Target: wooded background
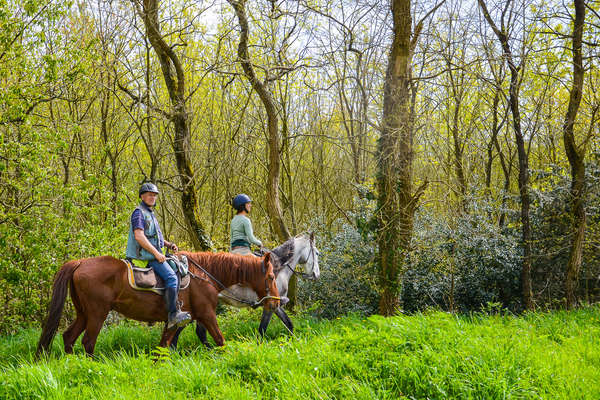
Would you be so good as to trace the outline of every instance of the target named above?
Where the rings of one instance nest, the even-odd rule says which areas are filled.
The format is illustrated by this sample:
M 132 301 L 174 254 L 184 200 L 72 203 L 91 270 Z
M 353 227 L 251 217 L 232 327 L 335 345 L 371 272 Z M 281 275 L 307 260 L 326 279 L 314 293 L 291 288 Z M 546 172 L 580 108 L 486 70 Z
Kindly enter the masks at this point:
M 156 182 L 161 190 L 157 212 L 166 237 L 186 250 L 228 250 L 232 196 L 245 192 L 253 198 L 252 218 L 256 235 L 270 248 L 303 231 L 316 232 L 323 274 L 318 282 L 299 282 L 297 305 L 326 318 L 352 311 L 388 314 L 433 306 L 452 311 L 506 308 L 513 310 L 567 306 L 596 301 L 600 293 L 600 144 L 599 1 L 491 0 L 466 1 L 286 0 L 170 1 L 148 0 L 82 1 L 0 0 L 0 333 L 43 320 L 55 272 L 66 260 L 102 255 L 124 256 L 130 214 L 138 202 L 138 186 L 147 179 Z

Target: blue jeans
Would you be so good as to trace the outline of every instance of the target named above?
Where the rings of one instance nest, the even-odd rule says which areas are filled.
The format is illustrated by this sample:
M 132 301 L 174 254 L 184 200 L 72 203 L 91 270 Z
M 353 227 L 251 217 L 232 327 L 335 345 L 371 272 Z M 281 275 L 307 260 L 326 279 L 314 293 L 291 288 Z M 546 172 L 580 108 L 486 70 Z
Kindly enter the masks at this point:
M 154 269 L 154 270 L 161 278 L 165 283 L 165 288 L 177 288 L 177 276 L 169 264 L 165 261 L 164 263 L 160 263 L 155 259 L 148 262 L 148 266 Z

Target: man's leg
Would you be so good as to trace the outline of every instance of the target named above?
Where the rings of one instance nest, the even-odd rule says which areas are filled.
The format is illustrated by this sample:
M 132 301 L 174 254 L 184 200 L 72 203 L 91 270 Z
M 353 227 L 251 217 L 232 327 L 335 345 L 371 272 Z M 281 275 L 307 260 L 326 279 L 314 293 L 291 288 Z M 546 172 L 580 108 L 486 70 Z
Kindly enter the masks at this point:
M 177 306 L 177 298 L 178 292 L 177 287 L 178 283 L 176 274 L 167 262 L 160 263 L 156 260 L 152 260 L 147 264 L 162 278 L 165 283 L 165 292 L 164 296 L 168 313 L 168 320 L 167 329 L 170 329 L 174 326 L 182 327 L 191 321 L 191 317 L 189 313 L 180 311 Z

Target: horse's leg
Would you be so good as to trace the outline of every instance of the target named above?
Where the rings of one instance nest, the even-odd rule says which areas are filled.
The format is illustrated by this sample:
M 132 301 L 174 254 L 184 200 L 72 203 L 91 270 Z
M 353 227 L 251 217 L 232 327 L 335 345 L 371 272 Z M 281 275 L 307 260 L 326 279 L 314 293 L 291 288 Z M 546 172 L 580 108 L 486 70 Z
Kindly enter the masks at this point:
M 278 307 L 275 311 L 275 313 L 281 320 L 290 333 L 291 334 L 293 334 L 293 323 L 283 309 L 284 308 Z
M 196 321 L 196 325 L 195 332 L 201 343 L 202 343 L 207 347 L 211 347 L 207 340 L 206 329 L 200 322 Z M 177 348 L 178 339 L 181 333 L 184 328 L 178 328 L 175 332 L 174 336 L 171 341 L 170 348 L 174 350 Z
M 184 328 L 182 327 L 180 327 L 176 329 L 170 343 L 170 347 L 172 350 L 176 350 L 177 346 L 178 339 L 180 334 Z M 165 332 L 166 331 L 163 331 L 163 336 Z M 162 340 L 161 342 L 161 347 L 162 345 Z
M 77 314 L 76 320 L 67 328 L 63 334 L 63 338 L 65 353 L 69 354 L 73 354 L 73 346 L 75 342 L 85 328 L 86 324 L 86 320 L 81 314 Z
M 162 331 L 161 338 L 159 345 L 159 347 L 166 347 L 167 339 L 168 341 L 169 332 L 166 328 L 167 324 L 166 322 L 165 324 Z
M 216 315 L 214 312 L 209 315 L 202 316 L 199 320 L 202 324 L 208 331 L 213 338 L 217 346 L 224 346 L 224 338 L 218 326 Z
M 162 347 L 168 347 L 175 351 L 176 347 L 176 342 L 174 347 L 173 345 L 173 341 L 174 337 L 178 331 L 184 329 L 182 328 L 168 330 L 166 329 L 167 323 L 165 323 L 165 326 L 163 330 L 161 340 L 159 346 Z
M 86 326 L 86 330 L 82 340 L 82 343 L 86 352 L 88 356 L 93 356 L 93 354 L 98 335 L 106 318 L 108 314 L 109 309 L 107 308 L 106 310 L 100 309 L 96 309 L 92 315 L 88 315 Z
M 63 334 L 63 338 L 65 353 L 72 354 L 74 344 L 85 328 L 87 323 L 87 318 L 80 301 L 74 282 L 71 282 L 70 287 L 70 293 L 73 304 L 76 311 L 76 319 L 67 329 Z
M 263 308 L 263 311 L 261 321 L 258 330 L 261 337 L 263 337 L 266 331 L 271 319 L 273 312 L 269 311 L 265 308 Z
M 210 343 L 208 342 L 207 337 L 207 331 L 205 327 L 198 321 L 197 320 L 195 331 L 197 336 L 201 343 L 203 343 L 207 348 L 211 348 L 212 347 Z

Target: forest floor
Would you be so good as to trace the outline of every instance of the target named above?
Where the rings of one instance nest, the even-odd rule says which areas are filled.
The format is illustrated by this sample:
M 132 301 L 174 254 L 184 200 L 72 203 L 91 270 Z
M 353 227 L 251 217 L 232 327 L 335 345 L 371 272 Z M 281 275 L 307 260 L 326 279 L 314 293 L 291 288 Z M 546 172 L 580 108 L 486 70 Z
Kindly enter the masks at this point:
M 0 337 L 0 399 L 168 399 L 199 398 L 222 399 L 424 399 L 600 399 L 600 306 L 593 306 L 572 312 L 529 313 L 521 316 L 472 314 L 458 316 L 441 312 L 435 312 L 390 318 L 349 316 L 329 321 L 302 316 L 291 316 L 296 325 L 295 336 L 288 335 L 280 321 L 273 320 L 265 340 L 259 340 L 255 333 L 260 315 L 259 310 L 230 312 L 218 318 L 227 343 L 224 348 L 207 350 L 199 344 L 190 326 L 181 335 L 178 353 L 157 348 L 161 326 L 150 327 L 128 321 L 102 329 L 93 360 L 85 356 L 79 340 L 74 355 L 63 355 L 61 335 L 55 338 L 50 357 L 40 361 L 32 360 L 40 329 L 23 330 L 17 335 Z

